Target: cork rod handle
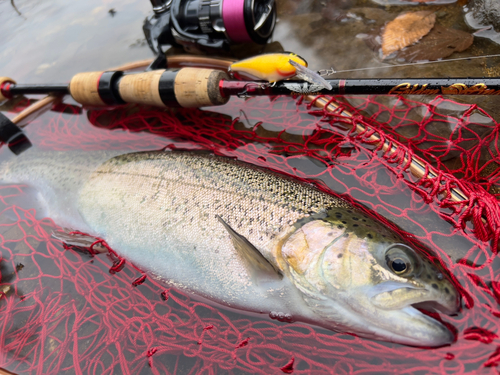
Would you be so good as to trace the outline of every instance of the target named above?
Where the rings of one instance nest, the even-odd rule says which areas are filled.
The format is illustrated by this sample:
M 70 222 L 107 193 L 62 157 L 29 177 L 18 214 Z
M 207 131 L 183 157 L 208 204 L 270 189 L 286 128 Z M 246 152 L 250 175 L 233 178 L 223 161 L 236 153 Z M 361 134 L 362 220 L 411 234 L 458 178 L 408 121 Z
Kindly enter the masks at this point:
M 224 79 L 229 79 L 228 75 L 222 71 L 209 69 L 187 68 L 183 68 L 177 73 L 175 80 L 175 96 L 179 104 L 185 108 L 195 108 L 199 107 L 226 104 L 230 97 L 222 97 L 219 87 L 219 82 Z
M 159 88 L 161 76 L 166 71 L 162 70 L 157 70 L 148 72 L 126 75 L 119 81 L 118 89 L 120 96 L 126 103 L 135 103 L 163 107 L 167 106 L 162 101 Z
M 124 74 L 120 72 L 97 72 L 79 73 L 72 78 L 69 87 L 70 94 L 79 103 L 92 106 L 113 105 L 127 103 L 133 103 L 163 107 L 176 106 L 191 108 L 226 104 L 230 97 L 223 97 L 219 88 L 220 81 L 229 78 L 225 72 L 213 69 L 183 68 L 179 70 L 160 70 L 131 74 Z
M 76 74 L 71 80 L 69 86 L 69 90 L 72 97 L 79 103 L 84 105 L 97 106 L 102 106 L 106 104 L 101 98 L 98 91 L 99 80 L 103 72 L 87 72 Z

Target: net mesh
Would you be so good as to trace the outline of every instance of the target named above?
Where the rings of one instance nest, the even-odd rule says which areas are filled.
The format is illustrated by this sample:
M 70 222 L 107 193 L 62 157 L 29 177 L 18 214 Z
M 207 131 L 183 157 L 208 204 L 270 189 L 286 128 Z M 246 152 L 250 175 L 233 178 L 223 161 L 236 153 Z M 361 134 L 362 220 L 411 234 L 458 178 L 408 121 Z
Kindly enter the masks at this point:
M 458 334 L 455 344 L 437 349 L 416 348 L 365 339 L 312 327 L 301 323 L 281 323 L 264 317 L 260 319 L 200 302 L 176 290 L 166 288 L 112 252 L 94 255 L 83 249 L 69 248 L 51 236 L 58 223 L 37 216 L 24 185 L 0 187 L 0 274 L 0 367 L 16 373 L 49 374 L 216 374 L 267 374 L 274 373 L 313 374 L 410 373 L 414 374 L 487 372 L 496 373 L 500 358 L 499 320 L 500 278 L 497 274 L 498 208 L 498 123 L 477 105 L 461 104 L 440 96 L 427 103 L 397 97 L 327 98 L 353 114 L 316 108 L 300 99 L 276 97 L 272 98 L 233 99 L 224 106 L 206 110 L 130 107 L 84 111 L 80 116 L 72 106 L 59 107 L 60 113 L 47 113 L 25 128 L 29 137 L 38 147 L 56 150 L 101 150 L 205 149 L 313 182 L 321 189 L 341 196 L 363 209 L 368 209 L 416 245 L 428 247 L 450 272 L 463 297 L 463 309 L 458 315 L 441 317 Z M 412 158 L 419 158 L 442 171 L 434 177 L 415 178 L 407 167 Z M 375 128 L 377 137 L 398 147 L 398 153 L 386 152 L 370 138 Z M 470 198 L 464 203 L 455 203 L 446 191 L 456 187 Z M 358 133 L 349 128 L 353 125 L 364 125 L 366 131 Z

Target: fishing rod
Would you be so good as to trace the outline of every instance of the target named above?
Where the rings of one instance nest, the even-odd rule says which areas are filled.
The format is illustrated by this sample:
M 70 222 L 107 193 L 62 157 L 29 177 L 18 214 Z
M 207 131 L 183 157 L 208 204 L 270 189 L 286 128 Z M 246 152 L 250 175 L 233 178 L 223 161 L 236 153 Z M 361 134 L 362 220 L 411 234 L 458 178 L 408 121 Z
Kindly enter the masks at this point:
M 224 71 L 215 69 L 183 68 L 177 70 L 157 70 L 139 73 L 125 73 L 121 71 L 90 72 L 76 74 L 68 84 L 16 84 L 14 80 L 7 77 L 0 77 L 0 101 L 11 98 L 16 95 L 38 94 L 71 95 L 79 104 L 91 106 L 121 105 L 127 103 L 145 104 L 162 107 L 179 106 L 187 108 L 221 105 L 226 103 L 232 95 L 240 97 L 306 94 L 323 95 L 367 95 L 372 94 L 385 95 L 500 95 L 500 78 L 474 78 L 364 79 L 331 79 L 326 81 L 332 86 L 332 90 L 301 80 L 293 80 L 281 81 L 271 85 L 267 82 L 231 80 Z

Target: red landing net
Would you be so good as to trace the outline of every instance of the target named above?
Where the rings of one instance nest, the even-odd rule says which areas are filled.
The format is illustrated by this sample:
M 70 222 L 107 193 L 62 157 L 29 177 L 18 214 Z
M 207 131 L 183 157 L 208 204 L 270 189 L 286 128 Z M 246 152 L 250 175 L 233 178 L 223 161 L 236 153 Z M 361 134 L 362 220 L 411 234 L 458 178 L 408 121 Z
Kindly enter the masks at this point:
M 496 271 L 499 265 L 495 243 L 498 238 L 498 153 L 498 123 L 480 108 L 437 98 L 426 104 L 395 97 L 350 99 L 353 106 L 344 104 L 355 117 L 340 117 L 291 98 L 232 99 L 228 105 L 203 111 L 188 109 L 163 110 L 134 107 L 89 111 L 79 116 L 68 113 L 46 114 L 28 126 L 27 133 L 34 144 L 47 149 L 68 150 L 122 149 L 131 151 L 170 148 L 204 148 L 318 183 L 321 189 L 339 194 L 376 212 L 380 219 L 395 222 L 408 240 L 432 249 L 462 288 L 463 309 L 456 317 L 441 316 L 457 330 L 457 341 L 450 346 L 436 349 L 415 348 L 365 339 L 315 328 L 299 323 L 282 323 L 263 317 L 259 319 L 209 306 L 172 289 L 168 290 L 119 257 L 67 249 L 50 235 L 57 225 L 50 220 L 35 218 L 35 210 L 26 203 L 25 186 L 8 186 L 0 189 L 1 290 L 5 293 L 0 300 L 0 367 L 19 374 L 217 374 L 328 374 L 395 373 L 399 374 L 468 373 L 497 373 L 500 362 L 500 277 Z M 365 143 L 366 136 L 350 132 L 345 126 L 354 123 L 372 125 L 385 133 L 387 140 L 396 139 L 412 154 L 419 156 L 446 172 L 435 178 L 415 179 L 405 169 L 407 162 L 402 157 L 390 158 L 374 145 Z M 442 186 L 459 187 L 471 196 L 470 206 L 452 204 L 438 194 Z

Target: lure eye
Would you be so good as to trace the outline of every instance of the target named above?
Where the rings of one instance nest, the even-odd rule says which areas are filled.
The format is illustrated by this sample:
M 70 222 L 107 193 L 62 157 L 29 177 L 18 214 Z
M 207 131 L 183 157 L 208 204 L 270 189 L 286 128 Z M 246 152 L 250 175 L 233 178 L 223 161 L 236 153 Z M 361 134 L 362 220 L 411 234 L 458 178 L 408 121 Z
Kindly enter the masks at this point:
M 413 250 L 405 245 L 401 244 L 396 244 L 387 249 L 385 256 L 387 265 L 390 270 L 394 273 L 399 276 L 405 276 L 407 277 L 416 273 L 420 267 L 420 264 L 416 255 Z

